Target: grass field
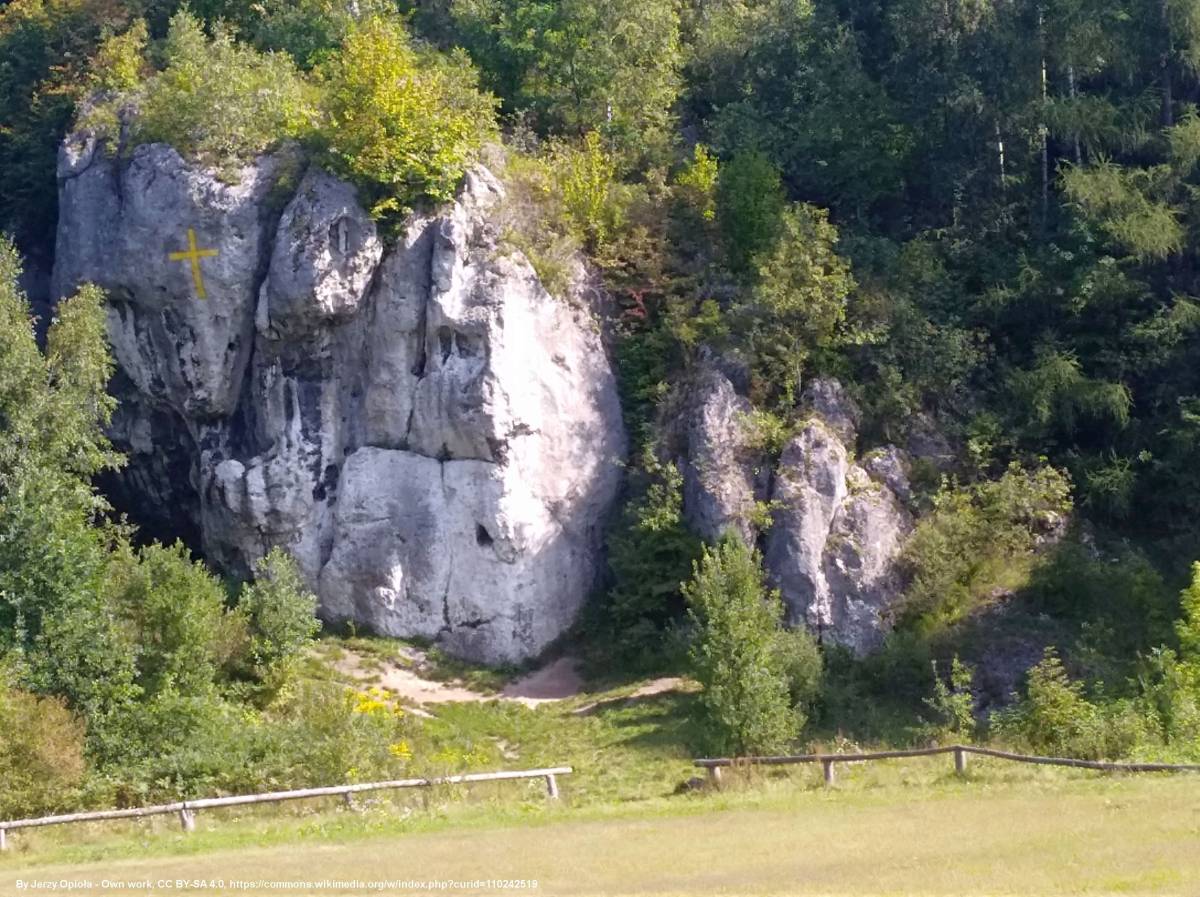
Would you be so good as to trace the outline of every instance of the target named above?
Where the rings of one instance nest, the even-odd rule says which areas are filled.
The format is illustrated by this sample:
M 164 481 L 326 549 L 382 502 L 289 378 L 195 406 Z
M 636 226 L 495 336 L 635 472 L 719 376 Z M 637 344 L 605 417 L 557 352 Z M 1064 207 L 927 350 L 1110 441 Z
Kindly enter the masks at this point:
M 414 742 L 414 775 L 568 764 L 577 772 L 560 780 L 563 800 L 548 803 L 540 780 L 409 791 L 374 798 L 351 810 L 330 799 L 200 812 L 195 833 L 183 835 L 174 816 L 22 831 L 11 834 L 12 850 L 0 855 L 0 896 L 25 893 L 16 882 L 91 880 L 95 886 L 74 888 L 72 893 L 221 893 L 362 894 L 366 888 L 233 889 L 231 881 L 536 879 L 543 895 L 919 895 L 1139 894 L 1200 896 L 1200 775 L 1128 776 L 1029 766 L 972 757 L 967 777 L 958 779 L 949 756 L 839 766 L 836 788 L 822 787 L 820 767 L 773 768 L 745 778 L 730 776 L 721 792 L 678 789 L 696 771 L 690 764 L 696 740 L 688 718 L 696 695 L 685 690 L 632 699 L 632 684 L 533 708 L 503 702 L 443 704 L 422 720 Z M 500 894 L 512 888 L 442 889 L 449 894 Z M 226 882 L 218 887 L 175 887 L 175 879 Z M 859 746 L 830 740 L 808 747 L 854 751 Z M 150 888 L 103 887 L 103 881 L 152 883 Z M 430 893 L 394 886 L 376 893 Z
M 383 803 L 358 813 L 321 806 L 296 814 L 201 814 L 198 833 L 185 837 L 173 829 L 173 818 L 75 834 L 72 839 L 36 841 L 40 834 L 21 835 L 22 846 L 0 862 L 0 894 L 18 893 L 16 880 L 90 879 L 97 887 L 75 893 L 113 893 L 98 886 L 101 880 L 223 879 L 318 880 L 536 879 L 545 895 L 742 895 L 791 894 L 837 895 L 1200 894 L 1200 776 L 1131 777 L 1021 768 L 981 761 L 964 782 L 948 774 L 945 761 L 919 760 L 847 768 L 836 789 L 821 788 L 816 770 L 796 771 L 736 784 L 721 793 L 685 795 L 619 803 L 575 805 L 567 785 L 563 806 L 549 806 L 535 797 L 439 795 L 429 809 Z M 313 889 L 291 893 L 364 894 L 352 888 Z M 484 888 L 449 893 L 499 894 L 504 889 Z M 171 894 L 214 889 L 169 888 Z M 385 893 L 421 893 L 394 887 Z

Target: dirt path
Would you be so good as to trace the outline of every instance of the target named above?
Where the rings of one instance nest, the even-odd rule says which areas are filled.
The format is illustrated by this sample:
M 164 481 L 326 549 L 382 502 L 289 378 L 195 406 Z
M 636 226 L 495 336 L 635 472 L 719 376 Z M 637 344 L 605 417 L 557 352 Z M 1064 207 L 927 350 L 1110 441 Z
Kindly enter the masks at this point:
M 510 682 L 497 693 L 486 693 L 472 688 L 458 680 L 445 681 L 432 678 L 422 672 L 426 659 L 425 653 L 415 648 L 405 648 L 402 654 L 403 662 L 377 660 L 347 649 L 332 663 L 337 671 L 362 684 L 377 685 L 397 696 L 402 702 L 413 707 L 417 715 L 428 715 L 421 707 L 451 702 L 513 701 L 531 707 L 575 697 L 587 691 L 579 669 L 579 660 L 570 656 L 563 656 Z M 663 677 L 642 684 L 635 692 L 615 700 L 645 697 L 679 689 L 684 681 L 676 677 Z M 585 706 L 582 711 L 593 709 L 605 702 L 598 702 Z

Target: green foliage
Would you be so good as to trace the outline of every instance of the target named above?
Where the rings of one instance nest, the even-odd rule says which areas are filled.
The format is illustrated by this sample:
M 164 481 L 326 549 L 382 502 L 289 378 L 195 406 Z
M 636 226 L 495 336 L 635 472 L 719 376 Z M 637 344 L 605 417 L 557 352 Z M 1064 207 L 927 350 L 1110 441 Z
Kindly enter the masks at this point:
M 762 153 L 748 152 L 737 155 L 721 166 L 716 195 L 716 216 L 725 244 L 730 267 L 739 272 L 750 272 L 755 256 L 771 247 L 777 239 L 786 204 L 778 170 Z
M 179 543 L 169 547 L 153 544 L 134 552 L 126 547 L 115 553 L 106 575 L 107 600 L 120 616 L 128 630 L 128 640 L 137 649 L 137 683 L 147 697 L 171 688 L 182 697 L 204 695 L 213 689 L 218 673 L 229 661 L 245 637 L 245 622 L 239 615 L 226 613 L 226 596 L 220 581 L 203 567 L 193 562 L 186 547 Z
M 670 143 L 671 111 L 679 89 L 680 46 L 676 5 L 668 0 L 619 0 L 603 3 L 597 0 L 452 0 L 453 40 L 466 47 L 485 74 L 487 85 L 503 98 L 509 111 L 529 112 L 542 133 L 557 132 L 576 137 L 598 130 L 625 159 L 654 158 Z
M 939 737 L 964 742 L 973 740 L 975 729 L 975 719 L 974 715 L 975 699 L 972 689 L 974 670 L 955 655 L 952 660 L 949 678 L 944 678 L 939 674 L 936 661 L 931 662 L 934 682 L 933 696 L 924 700 L 927 707 L 934 712 L 937 718 L 932 731 Z
M 800 728 L 820 694 L 824 676 L 824 658 L 814 636 L 804 626 L 792 629 L 780 629 L 776 632 L 772 646 L 772 651 L 776 663 L 786 679 L 791 706 L 800 714 Z
M 1127 387 L 1120 383 L 1106 382 L 1088 377 L 1082 373 L 1078 359 L 1071 354 L 1059 352 L 1048 346 L 1040 346 L 1031 367 L 1011 375 L 1009 386 L 1013 394 L 1013 402 L 1024 409 L 1030 422 L 1050 432 L 1058 431 L 1071 433 L 1082 423 L 1095 420 L 1110 421 L 1119 427 L 1128 424 L 1132 400 Z
M 106 31 L 119 32 L 130 26 L 138 15 L 131 5 L 115 0 L 15 0 L 0 6 L 0 231 L 14 235 L 26 251 L 36 251 L 44 261 L 53 242 L 57 211 L 55 165 L 58 144 L 70 124 L 76 104 L 91 89 L 86 66 Z
M 476 151 L 494 134 L 493 98 L 476 90 L 476 72 L 461 54 L 447 58 L 417 48 L 399 20 L 377 16 L 366 19 L 350 32 L 343 45 L 321 68 L 324 119 L 321 131 L 324 162 L 334 171 L 357 183 L 375 217 L 403 215 L 419 201 L 448 202 Z
M 931 629 L 961 620 L 986 601 L 995 588 L 1010 589 L 1024 585 L 1039 535 L 1059 527 L 1071 507 L 1069 479 L 1050 465 L 1027 470 L 1014 463 L 999 479 L 962 487 L 947 482 L 934 500 L 932 512 L 920 521 L 902 556 L 911 580 L 904 597 L 903 618 L 906 624 Z
M 1185 232 L 1178 219 L 1178 213 L 1165 203 L 1154 199 L 1155 181 L 1167 176 L 1165 169 L 1126 170 L 1109 162 L 1103 162 L 1086 168 L 1071 168 L 1065 172 L 1063 181 L 1066 195 L 1099 224 L 1103 232 L 1116 242 L 1127 248 L 1140 260 L 1162 259 L 1180 251 L 1184 244 Z
M 554 296 L 562 297 L 568 294 L 582 249 L 578 232 L 565 210 L 555 174 L 545 157 L 513 152 L 506 160 L 504 171 L 505 195 L 498 211 L 501 235 L 504 243 L 521 252 L 531 264 L 545 289 Z
M 645 481 L 640 492 L 628 501 L 607 540 L 611 585 L 592 613 L 598 616 L 589 627 L 624 669 L 658 669 L 676 660 L 665 647 L 670 639 L 671 627 L 678 623 L 685 607 L 680 590 L 701 550 L 701 543 L 685 526 L 682 515 L 682 477 L 673 464 L 658 464 L 649 450 L 645 454 Z
M 1126 705 L 1119 703 L 1104 708 L 1088 700 L 1080 683 L 1072 680 L 1054 648 L 1048 648 L 1042 660 L 1029 671 L 1026 693 L 1018 703 L 992 717 L 993 734 L 1044 755 L 1096 760 L 1126 757 L 1145 736 L 1144 721 Z
M 1139 702 L 1145 715 L 1164 744 L 1179 751 L 1195 755 L 1200 737 L 1200 672 L 1195 660 L 1181 661 L 1174 650 L 1160 647 L 1154 649 L 1141 660 L 1137 681 Z
M 82 722 L 67 709 L 61 699 L 37 696 L 10 688 L 0 677 L 0 816 L 8 819 L 35 816 L 63 808 L 84 777 L 85 765 L 83 754 L 84 728 Z
M 1191 661 L 1200 663 L 1200 561 L 1192 565 L 1192 580 L 1181 596 L 1181 618 L 1176 624 L 1176 632 L 1181 650 Z
M 202 23 L 185 10 L 173 15 L 163 49 L 164 69 L 147 80 L 137 100 L 138 113 L 133 122 L 133 143 L 166 142 L 184 155 L 209 165 L 230 168 L 247 162 L 285 138 L 304 136 L 313 128 L 315 112 L 311 91 L 300 76 L 290 57 L 278 54 L 262 54 L 236 41 L 229 29 L 214 25 L 212 39 L 206 36 Z
M 109 753 L 99 755 L 98 773 L 117 802 L 136 803 L 211 795 L 215 793 L 248 793 L 288 786 L 313 786 L 399 777 L 411 758 L 409 718 L 377 691 L 355 692 L 338 683 L 308 680 L 292 684 L 266 709 L 260 712 L 214 694 L 186 696 L 169 687 L 151 699 L 132 706 L 110 725 Z
M 353 5 L 337 0 L 264 0 L 251 8 L 258 15 L 242 25 L 242 32 L 249 35 L 260 49 L 286 53 L 303 69 L 308 70 L 325 60 L 338 48 L 360 19 L 386 13 L 390 5 L 383 0 L 361 0 Z
M 690 656 L 694 675 L 704 688 L 699 705 L 710 750 L 746 754 L 780 752 L 789 746 L 805 720 L 790 707 L 789 680 L 778 650 L 782 608 L 778 595 L 765 589 L 758 554 L 730 533 L 715 547 L 706 548 L 701 559 L 695 563 L 693 578 L 683 589 L 696 630 Z
M 103 504 L 89 487 L 90 476 L 118 462 L 103 431 L 114 406 L 105 389 L 112 364 L 106 344 L 102 293 L 90 286 L 62 303 L 48 333 L 45 354 L 38 350 L 25 298 L 17 286 L 19 264 L 12 244 L 0 241 L 0 354 L 6 361 L 0 368 L 0 656 L 9 652 L 19 661 L 20 683 L 35 690 L 63 694 L 77 709 L 94 710 L 129 697 L 133 672 L 119 631 L 98 597 L 113 531 L 95 525 Z
M 695 211 L 701 220 L 706 222 L 715 220 L 717 188 L 719 180 L 719 169 L 717 160 L 709 152 L 708 148 L 702 143 L 697 143 L 693 150 L 693 157 L 678 174 L 675 181 L 681 192 L 684 202 Z
M 777 394 L 786 408 L 794 404 L 806 358 L 828 352 L 834 345 L 845 316 L 846 299 L 856 285 L 844 260 L 834 251 L 838 233 L 822 210 L 800 204 L 781 212 L 772 247 L 757 254 L 755 261 L 755 279 L 749 304 L 738 311 L 761 385 L 753 391 Z
M 1178 602 L 1162 575 L 1144 553 L 1127 545 L 1107 543 L 1088 545 L 1070 538 L 1052 550 L 1034 570 L 1024 594 L 1031 612 L 1047 614 L 1080 627 L 1082 644 L 1072 647 L 1071 655 L 1086 674 L 1116 684 L 1132 675 L 1130 665 L 1138 655 L 1170 641 Z
M 593 250 L 605 244 L 622 224 L 622 210 L 615 197 L 617 168 L 615 161 L 602 145 L 600 135 L 593 130 L 586 135 L 577 147 L 562 143 L 556 144 L 550 154 L 549 163 L 565 212 L 569 219 L 573 231 L 585 245 Z
M 284 670 L 298 658 L 320 629 L 320 622 L 315 618 L 317 598 L 306 586 L 294 560 L 280 548 L 275 548 L 256 565 L 254 581 L 244 586 L 238 598 L 238 608 L 245 614 L 249 624 L 250 640 L 250 655 L 259 678 Z
M 90 64 L 92 86 L 102 92 L 123 92 L 135 90 L 142 83 L 146 67 L 145 52 L 149 35 L 145 20 L 138 20 L 125 32 L 107 37 L 100 45 Z

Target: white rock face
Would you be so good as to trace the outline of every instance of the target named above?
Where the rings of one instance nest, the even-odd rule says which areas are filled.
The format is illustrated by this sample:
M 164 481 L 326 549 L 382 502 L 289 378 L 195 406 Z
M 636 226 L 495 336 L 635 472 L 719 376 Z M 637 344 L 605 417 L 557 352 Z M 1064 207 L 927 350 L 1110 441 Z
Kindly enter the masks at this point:
M 680 407 L 670 409 L 679 465 L 683 478 L 683 511 L 688 524 L 704 540 L 715 543 L 727 529 L 735 531 L 750 545 L 754 539 L 752 517 L 756 496 L 755 473 L 762 460 L 749 444 L 747 420 L 752 409 L 748 400 L 737 393 L 731 381 L 715 365 L 703 363 L 684 389 Z
M 863 655 L 879 645 L 889 626 L 888 610 L 900 595 L 903 586 L 894 562 L 912 528 L 912 518 L 893 490 L 909 493 L 901 455 L 889 447 L 877 453 L 879 457 L 865 468 L 850 462 L 846 442 L 853 444 L 858 418 L 857 411 L 833 381 L 820 381 L 805 395 L 815 416 L 786 445 L 777 468 L 771 497 L 776 509 L 772 527 L 766 537 L 764 562 L 769 575 L 782 594 L 792 625 L 804 624 L 823 637 Z
M 461 656 L 488 662 L 517 661 L 537 654 L 569 626 L 595 580 L 602 527 L 619 485 L 625 442 L 615 384 L 592 314 L 548 295 L 523 257 L 499 247 L 488 216 L 504 190 L 483 168 L 470 173 L 458 202 L 438 216 L 413 217 L 396 245 L 386 249 L 348 184 L 312 168 L 281 212 L 276 199 L 289 159 L 269 155 L 246 169 L 235 186 L 188 166 L 168 146 L 137 147 L 128 163 L 117 164 L 83 137 L 71 137 L 60 154 L 60 220 L 54 282 L 59 297 L 86 280 L 110 290 L 110 330 L 124 385 L 117 437 L 132 457 L 122 489 L 187 515 L 210 558 L 229 571 L 245 573 L 272 545 L 286 546 L 318 589 L 323 617 L 358 621 L 383 634 L 430 637 Z M 198 297 L 189 260 L 171 260 L 169 253 L 187 251 L 189 227 L 199 248 L 218 252 L 197 258 L 206 297 Z
M 192 171 L 174 150 L 161 144 L 137 147 L 126 165 L 118 165 L 104 154 L 89 137 L 70 137 L 59 154 L 60 215 L 52 289 L 56 298 L 68 294 L 79 283 L 91 280 L 109 292 L 109 333 L 118 362 L 142 393 L 171 405 L 179 413 L 199 420 L 233 413 L 253 341 L 254 297 L 272 224 L 263 211 L 281 160 L 271 156 L 242 171 L 238 185 L 226 184 L 209 174 Z M 200 260 L 202 299 L 189 260 L 171 260 L 172 253 L 189 251 L 189 231 L 198 250 L 218 252 Z

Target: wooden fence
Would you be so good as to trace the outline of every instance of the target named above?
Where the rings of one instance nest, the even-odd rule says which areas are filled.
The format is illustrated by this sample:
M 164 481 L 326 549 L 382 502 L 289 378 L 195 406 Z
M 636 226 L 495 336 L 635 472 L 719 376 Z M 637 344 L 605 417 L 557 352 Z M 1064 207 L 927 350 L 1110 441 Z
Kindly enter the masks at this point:
M 1200 765 L 1189 764 L 1139 763 L 1118 763 L 1027 755 L 969 745 L 952 745 L 919 749 L 853 753 L 702 759 L 695 760 L 693 765 L 706 769 L 711 782 L 720 783 L 722 768 L 822 763 L 825 783 L 831 786 L 835 781 L 834 765 L 838 763 L 863 762 L 880 760 L 950 754 L 954 755 L 955 771 L 959 774 L 965 773 L 968 753 L 1015 762 L 1123 772 L 1168 772 L 1181 771 L 1200 772 Z
M 0 851 L 8 848 L 7 832 L 14 830 L 62 824 L 142 817 L 178 813 L 184 832 L 194 831 L 196 811 L 203 809 L 294 800 L 327 796 L 341 796 L 348 806 L 353 806 L 354 795 L 365 792 L 430 786 L 519 779 L 544 778 L 548 798 L 555 801 L 559 796 L 557 776 L 573 773 L 570 766 L 539 769 L 468 774 L 425 779 L 419 778 L 312 788 L 257 794 L 187 800 L 166 804 L 134 808 L 85 812 L 18 820 L 0 821 Z

